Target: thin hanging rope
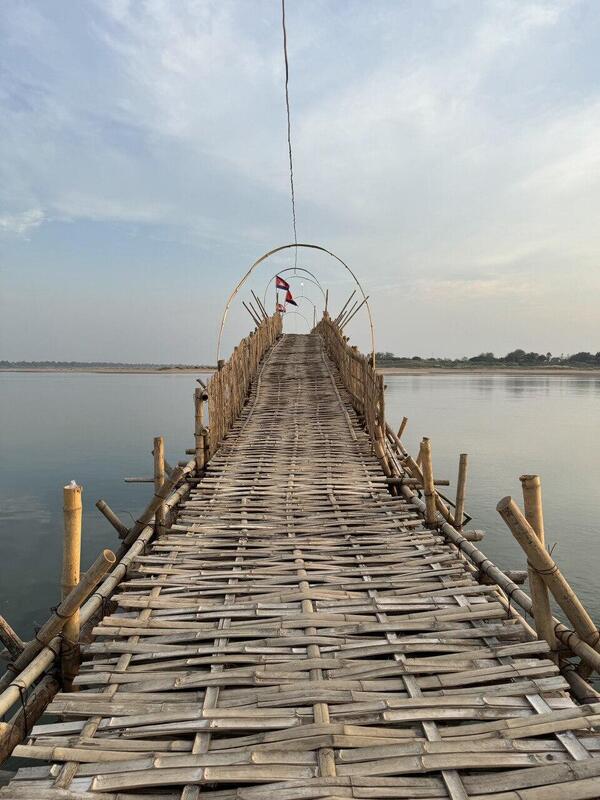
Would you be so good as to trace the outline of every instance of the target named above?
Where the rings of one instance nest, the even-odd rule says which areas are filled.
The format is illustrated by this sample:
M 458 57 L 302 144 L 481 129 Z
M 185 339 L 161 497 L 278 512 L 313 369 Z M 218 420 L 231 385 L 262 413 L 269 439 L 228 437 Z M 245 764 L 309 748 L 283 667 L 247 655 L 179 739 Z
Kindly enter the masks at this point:
M 292 218 L 295 250 L 295 270 L 297 266 L 297 233 L 296 220 L 295 197 L 294 182 L 293 159 L 291 137 L 291 123 L 289 93 L 289 68 L 287 46 L 287 35 L 285 17 L 285 0 L 281 0 L 282 10 L 283 48 L 284 52 L 285 74 L 285 92 L 287 123 L 287 134 L 289 161 L 290 187 L 291 191 Z

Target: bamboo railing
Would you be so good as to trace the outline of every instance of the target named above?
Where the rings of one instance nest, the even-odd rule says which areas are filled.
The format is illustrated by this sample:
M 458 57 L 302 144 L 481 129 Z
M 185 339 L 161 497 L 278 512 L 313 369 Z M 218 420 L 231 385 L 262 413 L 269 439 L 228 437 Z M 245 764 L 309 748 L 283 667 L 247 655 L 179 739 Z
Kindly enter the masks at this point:
M 353 407 L 362 418 L 374 446 L 378 443 L 382 446 L 385 439 L 385 413 L 383 376 L 377 373 L 368 357 L 359 352 L 356 348 L 349 345 L 339 326 L 326 311 L 314 330 L 322 336 L 327 353 L 337 367 L 342 383 L 351 396 Z
M 427 525 L 440 531 L 467 562 L 477 580 L 495 584 L 498 597 L 510 615 L 519 618 L 531 635 L 547 641 L 553 658 L 568 681 L 574 694 L 583 702 L 598 702 L 600 695 L 586 680 L 593 671 L 600 675 L 600 632 L 544 547 L 539 476 L 522 476 L 525 510 L 524 517 L 511 497 L 502 499 L 496 508 L 527 556 L 532 598 L 517 585 L 519 571 L 502 571 L 472 543 L 484 537 L 481 531 L 463 531 L 463 524 L 471 519 L 464 511 L 467 454 L 460 454 L 456 503 L 442 496 L 436 486 L 448 482 L 434 480 L 430 439 L 423 438 L 417 460 L 410 456 L 400 439 L 408 420 L 404 418 L 397 435 L 384 420 L 384 378 L 372 367 L 371 360 L 349 344 L 338 324 L 326 312 L 314 331 L 322 336 L 327 353 L 337 368 L 342 382 L 369 435 L 373 449 L 380 461 L 392 495 L 401 495 L 412 502 L 424 516 Z M 569 629 L 551 613 L 548 592 L 552 595 L 573 627 Z M 514 606 L 532 618 L 535 628 L 531 627 Z
M 238 417 L 247 398 L 251 383 L 255 376 L 259 365 L 265 353 L 282 333 L 282 323 L 281 314 L 277 314 L 263 319 L 253 332 L 243 339 L 235 349 L 228 361 L 219 364 L 219 369 L 207 383 L 209 427 L 208 436 L 210 457 L 214 454 Z

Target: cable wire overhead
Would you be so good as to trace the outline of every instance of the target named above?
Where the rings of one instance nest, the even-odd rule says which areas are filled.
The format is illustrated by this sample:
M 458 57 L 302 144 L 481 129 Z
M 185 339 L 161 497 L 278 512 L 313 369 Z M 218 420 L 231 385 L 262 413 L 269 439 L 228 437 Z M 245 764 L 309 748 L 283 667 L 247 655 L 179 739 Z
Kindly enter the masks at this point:
M 291 122 L 289 92 L 289 68 L 287 46 L 287 36 L 285 16 L 285 0 L 281 0 L 282 14 L 283 46 L 284 53 L 285 75 L 285 92 L 287 123 L 287 134 L 289 161 L 289 167 L 291 198 L 293 231 L 295 248 L 294 254 L 295 268 L 297 264 L 297 234 L 294 181 L 293 158 L 291 136 Z

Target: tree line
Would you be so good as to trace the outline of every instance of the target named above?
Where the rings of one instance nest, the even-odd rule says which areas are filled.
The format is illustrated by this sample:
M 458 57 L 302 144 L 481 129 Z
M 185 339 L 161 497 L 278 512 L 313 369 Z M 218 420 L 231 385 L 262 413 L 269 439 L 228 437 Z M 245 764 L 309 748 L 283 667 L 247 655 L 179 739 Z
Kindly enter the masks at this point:
M 396 355 L 391 352 L 376 352 L 376 358 L 379 365 L 398 365 L 425 363 L 429 365 L 454 366 L 463 366 L 467 364 L 480 365 L 529 366 L 600 366 L 600 351 L 595 353 L 583 351 L 572 354 L 556 356 L 551 353 L 539 353 L 532 351 L 528 352 L 522 349 L 515 349 L 503 356 L 497 356 L 492 352 L 483 352 L 475 356 L 452 359 L 434 357 L 426 358 L 418 356 L 409 357 Z

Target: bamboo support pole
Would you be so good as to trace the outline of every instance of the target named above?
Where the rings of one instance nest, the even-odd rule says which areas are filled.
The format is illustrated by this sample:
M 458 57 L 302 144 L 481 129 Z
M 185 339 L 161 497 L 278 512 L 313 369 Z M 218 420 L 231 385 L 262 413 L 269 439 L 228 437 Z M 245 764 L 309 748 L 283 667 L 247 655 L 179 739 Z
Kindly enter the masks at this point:
M 255 325 L 257 326 L 261 323 L 259 321 L 253 312 L 250 308 L 245 301 L 242 301 L 243 306 L 245 307 L 252 319 Z
M 420 449 L 422 469 L 424 493 L 426 506 L 425 517 L 425 522 L 428 527 L 436 527 L 437 521 L 435 494 L 430 440 L 425 436 L 421 443 Z
M 403 434 L 405 430 L 406 426 L 408 422 L 408 417 L 404 416 L 401 423 L 397 434 L 396 435 L 398 440 L 401 440 Z
M 453 518 L 454 524 L 457 529 L 460 529 L 464 523 L 463 519 L 467 476 L 468 458 L 468 454 L 462 453 L 459 457 L 459 462 L 456 493 L 455 508 Z
M 356 290 L 354 290 L 348 299 L 335 319 L 333 320 L 334 324 L 337 324 L 342 317 L 347 307 L 356 293 Z
M 505 497 L 497 504 L 497 509 L 514 536 L 525 552 L 531 567 L 544 582 L 571 623 L 579 637 L 594 650 L 600 653 L 600 634 L 593 621 L 551 556 L 540 541 L 536 533 L 511 497 Z
M 203 470 L 208 460 L 207 455 L 207 451 L 208 433 L 204 423 L 204 405 L 208 397 L 207 393 L 205 389 L 197 388 L 194 393 L 195 403 L 195 452 L 196 468 L 198 471 Z
M 72 481 L 70 485 L 64 487 L 63 493 L 64 503 L 64 527 L 61 587 L 61 598 L 63 603 L 79 583 L 80 579 L 82 516 L 82 488 Z M 61 671 L 63 684 L 65 691 L 72 691 L 74 678 L 77 674 L 79 667 L 79 639 L 80 631 L 79 608 L 78 606 L 65 622 L 62 631 L 61 664 Z
M 535 626 L 538 637 L 546 640 L 551 648 L 553 660 L 558 663 L 557 645 L 552 618 L 548 589 L 543 579 L 528 562 L 529 582 L 533 607 Z M 523 493 L 525 517 L 538 538 L 540 545 L 545 549 L 545 538 L 542 503 L 541 484 L 539 476 L 533 475 L 524 475 L 520 477 Z
M 0 640 L 4 645 L 12 659 L 17 658 L 23 650 L 26 645 L 2 615 L 0 615 Z
M 342 333 L 345 323 L 346 319 L 351 315 L 354 310 L 358 305 L 359 300 L 356 300 L 340 317 L 336 322 L 336 324 Z
M 262 315 L 254 306 L 251 301 L 248 301 L 248 304 L 253 313 L 258 321 L 258 323 L 257 328 L 261 323 Z
M 347 314 L 345 319 L 341 327 L 342 329 L 348 325 L 349 323 L 356 315 L 365 303 L 367 303 L 369 296 L 367 296 L 356 308 Z
M 155 492 L 159 491 L 166 478 L 164 463 L 164 438 L 160 436 L 154 438 L 153 454 L 154 466 L 154 484 Z M 163 501 L 157 508 L 155 516 L 155 524 L 157 534 L 163 533 L 166 523 L 166 511 Z
M 101 499 L 96 502 L 96 507 L 104 516 L 108 521 L 117 531 L 120 538 L 124 538 L 127 534 L 129 530 L 126 524 L 125 525 L 104 500 Z
M 251 290 L 252 296 L 254 297 L 257 306 L 260 312 L 261 318 L 266 320 L 268 319 L 268 315 L 262 303 L 258 297 L 253 290 Z
M 25 739 L 60 687 L 59 683 L 55 677 L 47 674 L 34 688 L 23 707 L 19 709 L 8 723 L 0 723 L 0 764 L 10 756 L 15 747 Z
M 23 651 L 0 680 L 0 691 L 6 689 L 11 683 L 14 675 L 27 668 L 44 647 L 48 645 L 63 629 L 66 623 L 80 608 L 82 604 L 92 592 L 109 569 L 117 561 L 113 552 L 105 549 L 96 559 L 77 584 L 63 600 L 52 615 L 40 629 L 33 640 L 26 645 Z

